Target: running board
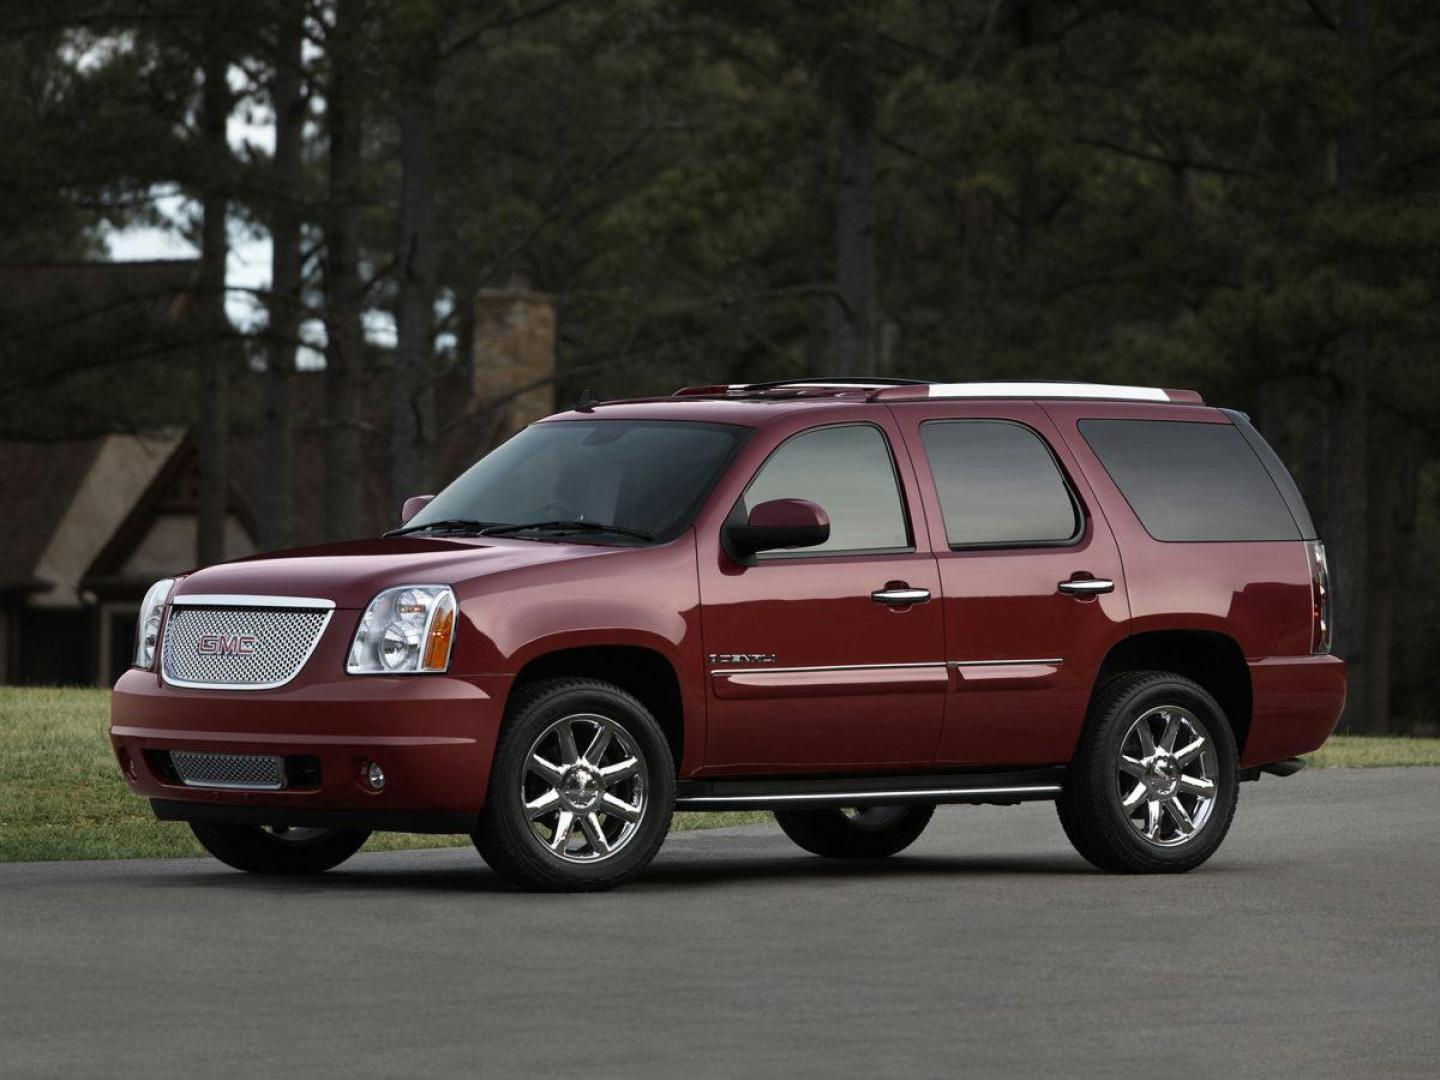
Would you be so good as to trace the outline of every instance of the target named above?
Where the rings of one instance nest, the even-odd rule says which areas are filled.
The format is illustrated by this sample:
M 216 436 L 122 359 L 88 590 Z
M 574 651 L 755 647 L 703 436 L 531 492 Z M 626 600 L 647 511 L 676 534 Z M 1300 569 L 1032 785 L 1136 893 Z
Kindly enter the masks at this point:
M 1055 767 L 1003 773 L 965 773 L 827 778 L 794 777 L 754 779 L 690 780 L 679 783 L 675 809 L 696 811 L 765 810 L 796 806 L 828 807 L 928 805 L 960 803 L 1009 805 L 1025 801 L 1054 800 L 1060 795 L 1064 769 Z

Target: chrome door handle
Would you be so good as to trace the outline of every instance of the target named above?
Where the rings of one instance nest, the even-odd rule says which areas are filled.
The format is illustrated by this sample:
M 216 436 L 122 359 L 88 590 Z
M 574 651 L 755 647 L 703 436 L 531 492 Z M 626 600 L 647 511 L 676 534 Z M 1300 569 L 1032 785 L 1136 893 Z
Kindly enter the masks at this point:
M 932 598 L 929 590 L 921 588 L 895 587 L 875 591 L 871 593 L 871 598 L 874 602 L 890 605 L 900 606 L 927 602 Z
M 1086 578 L 1063 581 L 1058 584 L 1058 591 L 1071 595 L 1084 597 L 1110 593 L 1115 590 L 1115 582 L 1107 579 Z

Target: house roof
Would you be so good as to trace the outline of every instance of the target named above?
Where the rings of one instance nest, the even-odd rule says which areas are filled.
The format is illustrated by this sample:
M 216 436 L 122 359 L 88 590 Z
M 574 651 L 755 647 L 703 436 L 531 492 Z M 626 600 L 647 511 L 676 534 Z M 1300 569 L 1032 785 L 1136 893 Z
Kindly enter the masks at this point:
M 48 583 L 37 580 L 35 570 L 56 529 L 99 454 L 103 438 L 54 442 L 0 442 L 0 525 L 4 531 L 4 541 L 0 545 L 0 590 L 23 591 L 46 587 Z

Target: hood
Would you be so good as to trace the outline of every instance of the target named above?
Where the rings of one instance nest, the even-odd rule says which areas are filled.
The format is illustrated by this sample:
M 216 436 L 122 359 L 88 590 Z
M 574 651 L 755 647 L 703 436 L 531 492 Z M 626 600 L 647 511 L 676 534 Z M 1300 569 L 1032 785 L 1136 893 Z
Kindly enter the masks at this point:
M 340 608 L 362 608 L 384 587 L 407 584 L 459 584 L 478 577 L 514 569 L 617 553 L 631 548 L 504 539 L 403 537 L 354 541 L 264 554 L 201 569 L 182 579 L 175 595 L 228 594 L 304 597 L 330 599 Z

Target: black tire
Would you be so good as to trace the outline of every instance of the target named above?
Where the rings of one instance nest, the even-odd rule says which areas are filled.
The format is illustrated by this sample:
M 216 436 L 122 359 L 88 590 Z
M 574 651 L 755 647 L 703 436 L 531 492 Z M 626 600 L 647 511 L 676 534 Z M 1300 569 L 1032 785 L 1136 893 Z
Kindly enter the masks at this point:
M 775 811 L 776 820 L 789 838 L 806 851 L 823 857 L 857 859 L 878 859 L 896 854 L 911 845 L 925 829 L 934 813 L 934 806 L 862 808 L 854 811 L 854 816 L 839 808 L 807 809 L 784 809 Z M 867 821 L 867 815 L 876 815 L 880 820 Z
M 298 875 L 319 874 L 341 864 L 361 848 L 370 835 L 369 831 L 338 829 L 316 830 L 295 830 L 288 839 L 284 830 L 273 831 L 256 826 L 191 823 L 192 832 L 210 854 L 232 868 L 251 873 L 267 875 Z
M 1077 851 L 1092 864 L 1106 871 L 1133 873 L 1172 873 L 1189 871 L 1206 861 L 1222 843 L 1232 820 L 1238 797 L 1237 749 L 1231 725 L 1214 697 L 1192 680 L 1168 672 L 1144 671 L 1120 675 L 1098 689 L 1057 806 L 1063 829 Z M 1200 764 L 1213 786 L 1213 800 L 1199 821 L 1200 798 L 1172 785 L 1177 758 L 1155 766 L 1170 773 L 1147 770 L 1141 775 L 1121 774 L 1122 746 L 1138 746 L 1138 723 L 1147 716 L 1164 732 L 1168 708 L 1182 714 L 1182 722 L 1206 738 L 1212 755 Z M 1140 797 L 1131 814 L 1122 809 L 1122 782 Z M 1151 824 L 1148 803 L 1158 804 L 1154 841 L 1141 834 Z M 1181 827 L 1181 815 L 1196 818 L 1189 834 Z M 1166 754 L 1162 743 L 1149 760 Z M 1175 792 L 1177 797 L 1162 797 L 1165 790 Z M 1187 764 L 1181 771 L 1198 768 Z
M 485 807 L 472 838 L 479 853 L 496 872 L 521 888 L 542 891 L 591 891 L 612 888 L 637 874 L 654 858 L 668 831 L 675 801 L 676 771 L 669 744 L 652 714 L 636 697 L 612 684 L 590 678 L 559 678 L 540 681 L 519 691 L 509 705 L 505 724 L 497 743 Z M 627 835 L 623 819 L 602 817 L 599 824 L 619 840 L 613 853 L 600 855 L 584 826 L 590 815 L 568 809 L 583 835 L 578 839 L 594 857 L 592 862 L 575 861 L 581 854 L 558 853 L 538 834 L 523 806 L 535 785 L 546 786 L 530 768 L 532 749 L 556 724 L 573 717 L 582 726 L 587 716 L 598 716 L 616 727 L 638 752 L 635 775 L 643 785 L 643 799 L 633 787 L 622 798 L 643 808 Z M 549 829 L 552 843 L 558 833 L 558 812 L 551 818 L 537 820 L 541 829 Z M 559 795 L 563 784 L 555 783 L 550 794 Z M 622 745 L 621 735 L 615 735 L 615 745 Z

